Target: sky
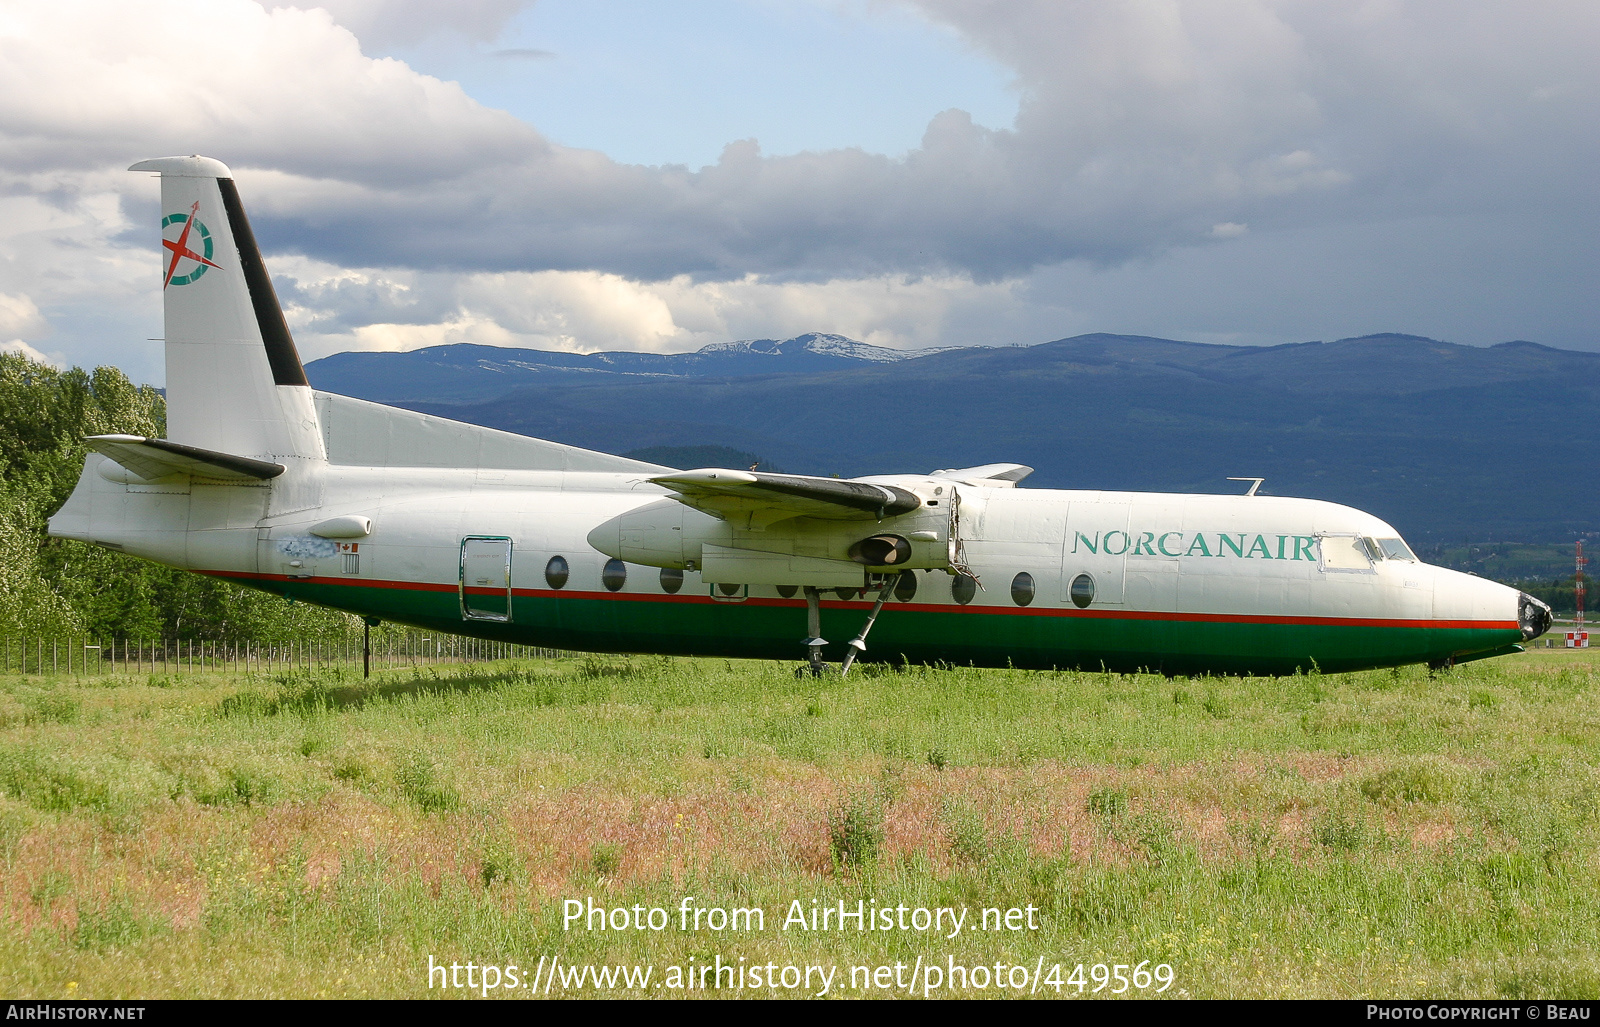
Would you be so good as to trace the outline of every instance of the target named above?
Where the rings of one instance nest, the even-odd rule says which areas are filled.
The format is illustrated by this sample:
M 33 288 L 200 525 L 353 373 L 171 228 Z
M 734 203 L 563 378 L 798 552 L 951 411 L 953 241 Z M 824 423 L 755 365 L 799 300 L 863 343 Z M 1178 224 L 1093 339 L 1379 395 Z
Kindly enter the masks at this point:
M 71 365 L 117 364 L 137 380 L 162 383 L 158 192 L 154 178 L 122 170 L 138 159 L 198 151 L 231 166 L 304 358 L 462 342 L 552 349 L 682 351 L 717 342 L 828 331 L 884 346 L 1027 345 L 1094 331 L 1258 346 L 1395 331 L 1481 346 L 1519 338 L 1568 349 L 1600 350 L 1600 61 L 1600 6 L 1589 0 L 1347 0 L 697 0 L 333 0 L 314 8 L 264 0 L 0 0 L 0 346 Z

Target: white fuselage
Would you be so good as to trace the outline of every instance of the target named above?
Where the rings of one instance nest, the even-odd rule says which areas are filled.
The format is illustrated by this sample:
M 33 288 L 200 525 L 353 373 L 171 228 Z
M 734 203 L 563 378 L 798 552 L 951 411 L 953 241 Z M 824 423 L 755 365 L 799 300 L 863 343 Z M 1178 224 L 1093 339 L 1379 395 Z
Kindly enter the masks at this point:
M 933 504 L 897 520 L 818 527 L 815 556 L 833 555 L 847 540 L 875 530 L 916 528 L 936 537 L 916 543 L 914 594 L 890 600 L 873 635 L 872 656 L 961 663 L 1265 673 L 1450 660 L 1505 648 L 1520 640 L 1517 590 L 1412 560 L 1362 557 L 1363 541 L 1399 538 L 1378 518 L 1335 504 L 1299 499 L 980 487 L 906 474 L 867 479 L 901 486 Z M 800 656 L 803 600 L 777 582 L 707 579 L 705 552 L 790 550 L 796 531 L 746 530 L 668 501 L 681 515 L 660 530 L 679 540 L 676 550 L 627 525 L 634 512 L 659 508 L 672 494 L 633 472 L 317 464 L 260 485 L 116 482 L 116 463 L 91 455 L 79 491 L 52 523 L 52 532 L 371 617 L 561 648 L 788 657 Z M 825 592 L 823 634 L 839 644 L 859 627 L 881 578 L 860 578 Z M 470 602 L 463 539 L 508 550 L 509 579 L 488 581 L 488 594 L 506 588 L 503 605 Z M 368 519 L 370 532 L 350 541 L 318 537 L 310 529 L 340 516 Z M 942 565 L 953 534 L 976 585 Z M 558 583 L 547 571 L 557 557 L 567 572 Z M 354 402 L 319 394 L 327 421 L 330 405 Z M 614 545 L 606 542 L 604 526 L 619 524 Z

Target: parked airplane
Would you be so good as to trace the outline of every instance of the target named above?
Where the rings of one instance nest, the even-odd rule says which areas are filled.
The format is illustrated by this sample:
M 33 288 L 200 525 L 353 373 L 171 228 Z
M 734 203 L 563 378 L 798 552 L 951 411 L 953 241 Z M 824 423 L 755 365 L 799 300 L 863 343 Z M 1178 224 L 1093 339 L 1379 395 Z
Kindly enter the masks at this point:
M 1196 674 L 1339 671 L 1417 663 L 1437 666 L 1514 652 L 1550 628 L 1549 607 L 1510 587 L 1421 563 L 1394 529 L 1374 516 L 1328 502 L 1267 497 L 1018 489 L 1029 467 L 1004 464 L 844 480 L 731 469 L 676 470 L 311 390 L 227 166 L 195 155 L 142 161 L 131 168 L 161 175 L 168 437 L 96 436 L 75 492 L 50 522 L 50 532 L 363 616 L 439 631 L 564 649 L 806 659 L 813 672 L 868 651 L 876 659 Z

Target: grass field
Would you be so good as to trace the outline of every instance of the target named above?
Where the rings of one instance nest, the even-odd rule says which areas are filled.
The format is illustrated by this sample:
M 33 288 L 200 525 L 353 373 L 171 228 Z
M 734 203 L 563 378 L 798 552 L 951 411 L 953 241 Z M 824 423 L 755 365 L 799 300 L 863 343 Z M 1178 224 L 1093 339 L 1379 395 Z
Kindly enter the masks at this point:
M 1470 664 L 1431 680 L 1423 669 L 1281 679 L 1201 679 L 925 668 L 796 681 L 792 664 L 595 657 L 386 671 L 367 682 L 348 673 L 0 678 L 0 993 L 14 997 L 394 997 L 481 994 L 429 984 L 428 963 L 533 967 L 549 956 L 568 966 L 650 964 L 656 976 L 710 962 L 838 967 L 830 995 L 905 994 L 848 984 L 852 968 L 899 964 L 1023 967 L 1037 978 L 1057 963 L 1064 996 L 1077 965 L 1170 965 L 1173 997 L 1600 997 L 1600 797 L 1596 655 L 1557 649 Z M 793 901 L 918 907 L 1035 908 L 1036 930 L 816 932 L 781 927 Z M 669 930 L 565 930 L 563 900 L 591 898 L 602 906 L 668 910 Z M 699 908 L 762 908 L 765 930 L 678 930 L 685 895 Z M 686 993 L 557 984 L 550 997 Z M 940 995 L 1017 995 L 974 978 Z M 742 995 L 814 993 L 754 986 Z

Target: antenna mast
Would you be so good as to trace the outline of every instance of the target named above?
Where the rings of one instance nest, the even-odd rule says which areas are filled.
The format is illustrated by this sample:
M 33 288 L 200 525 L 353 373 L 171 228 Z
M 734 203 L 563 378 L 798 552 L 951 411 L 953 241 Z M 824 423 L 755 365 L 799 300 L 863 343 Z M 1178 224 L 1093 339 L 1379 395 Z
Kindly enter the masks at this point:
M 1585 591 L 1584 568 L 1587 562 L 1583 554 L 1583 544 L 1581 539 L 1576 542 L 1576 572 L 1574 582 L 1575 604 L 1576 608 L 1573 629 L 1566 634 L 1566 648 L 1587 648 L 1589 644 L 1587 631 L 1585 627 L 1585 612 L 1584 607 Z
M 1585 625 L 1585 587 L 1584 568 L 1587 562 L 1583 554 L 1583 543 L 1580 538 L 1576 544 L 1575 607 L 1575 629 L 1580 632 L 1584 631 Z

